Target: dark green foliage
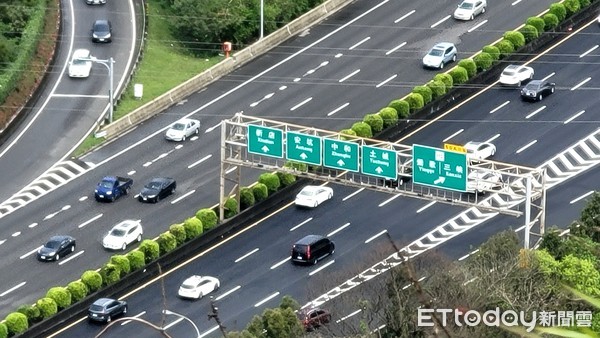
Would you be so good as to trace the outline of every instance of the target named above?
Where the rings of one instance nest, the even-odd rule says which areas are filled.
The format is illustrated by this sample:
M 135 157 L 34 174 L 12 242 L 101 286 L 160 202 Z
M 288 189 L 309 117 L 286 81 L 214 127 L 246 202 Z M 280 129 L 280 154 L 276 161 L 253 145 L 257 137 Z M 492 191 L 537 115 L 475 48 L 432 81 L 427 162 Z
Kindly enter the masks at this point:
M 259 176 L 259 178 L 258 182 L 263 184 L 267 187 L 269 194 L 276 192 L 279 188 L 281 184 L 279 178 L 276 174 L 272 173 L 264 173 Z
M 285 337 L 288 338 L 295 338 L 302 337 L 304 331 L 299 320 L 291 308 L 276 308 L 274 309 L 267 309 L 259 316 L 255 316 L 251 321 L 246 328 L 245 330 L 256 337 L 273 338 Z
M 424 104 L 424 102 L 423 98 L 420 94 L 416 93 L 410 93 L 405 99 L 408 103 L 410 108 L 410 112 L 412 113 L 419 110 L 419 109 L 423 108 Z
M 161 234 L 160 234 L 158 240 L 157 238 L 157 242 L 159 245 L 160 255 L 163 255 L 172 251 L 177 247 L 177 240 L 174 235 L 169 232 L 165 232 Z
M 39 308 L 37 306 L 29 304 L 24 304 L 26 305 L 21 305 L 17 310 L 17 312 L 19 312 L 23 314 L 27 317 L 28 321 L 29 324 L 33 324 L 38 322 L 42 319 Z M 0 333 L 0 337 L 2 337 L 2 333 Z
M 467 71 L 468 77 L 471 78 L 477 74 L 477 66 L 474 61 L 475 60 L 469 59 L 463 59 L 458 62 L 458 66 L 460 66 L 466 69 Z
M 494 61 L 499 60 L 500 56 L 500 52 L 497 46 L 488 45 L 483 47 L 482 51 L 487 53 L 492 57 Z
M 354 130 L 359 137 L 371 138 L 373 135 L 371 128 L 369 125 L 363 122 L 357 122 L 353 124 L 351 129 Z
M 255 199 L 251 189 L 247 187 L 244 187 L 240 189 L 240 206 L 241 210 L 244 210 L 254 205 L 255 203 Z
M 519 237 L 511 230 L 505 230 L 505 231 L 495 234 L 483 244 L 479 248 L 479 250 L 468 263 L 481 266 L 488 270 L 494 268 L 494 264 L 498 262 L 504 262 L 512 259 L 518 255 L 521 249 Z
M 268 189 L 265 184 L 260 183 L 258 183 L 252 187 L 252 191 L 254 195 L 256 202 L 259 202 L 265 200 L 268 196 Z
M 376 134 L 382 131 L 383 129 L 384 123 L 382 117 L 378 114 L 368 114 L 364 116 L 363 121 L 365 123 L 369 125 L 370 126 L 373 133 Z
M 432 91 L 432 96 L 434 100 L 442 96 L 446 93 L 446 87 L 444 83 L 440 80 L 433 80 L 426 84 Z
M 415 93 L 421 95 L 424 104 L 428 104 L 432 99 L 432 92 L 430 88 L 426 86 L 416 86 L 415 88 L 414 86 L 412 93 Z
M 460 84 L 464 83 L 468 81 L 468 76 L 467 71 L 464 67 L 457 66 L 450 71 L 450 75 L 452 76 L 454 85 L 455 84 Z
M 72 298 L 72 302 L 75 303 L 84 298 L 87 296 L 89 291 L 87 285 L 80 281 L 72 281 L 74 282 L 70 282 L 67 286 L 67 289 L 70 293 Z
M 474 62 L 476 66 L 479 71 L 483 71 L 487 70 L 491 67 L 493 63 L 493 59 L 492 56 L 487 53 L 483 52 L 480 53 L 474 57 Z
M 446 88 L 446 91 L 448 91 L 452 88 L 454 83 L 451 75 L 444 73 L 439 73 L 434 76 L 434 80 L 438 80 L 443 82 Z
M 600 242 L 600 232 L 597 230 L 600 229 L 600 207 L 600 192 L 596 192 L 588 197 L 586 205 L 582 210 L 580 218 L 578 227 L 571 227 L 571 231 L 574 235 L 591 238 L 595 242 Z
M 498 48 L 498 49 L 500 53 L 500 59 L 502 59 L 509 55 L 513 53 L 515 49 L 514 45 L 510 41 L 506 39 L 503 39 L 494 45 Z
M 398 118 L 402 119 L 407 117 L 410 113 L 410 106 L 409 104 L 406 100 L 400 99 L 396 100 L 394 100 L 390 102 L 389 107 L 393 108 L 397 111 L 398 117 Z
M 292 169 L 294 169 L 301 172 L 305 172 L 308 170 L 308 166 L 306 163 L 302 163 L 294 161 L 287 161 L 284 165 L 284 167 Z
M 40 314 L 43 319 L 49 318 L 57 313 L 58 309 L 56 302 L 53 299 L 49 298 L 40 298 L 36 303 L 36 307 L 40 310 Z
M 549 31 L 553 30 L 557 27 L 559 23 L 559 19 L 558 18 L 555 14 L 551 13 L 547 13 L 543 15 L 543 19 L 545 23 L 545 31 Z
M 508 31 L 504 33 L 503 38 L 511 42 L 515 50 L 520 48 L 525 45 L 526 41 L 526 39 L 522 33 L 523 32 L 517 31 Z
M 545 26 L 545 24 L 544 19 L 543 19 L 539 17 L 531 17 L 527 19 L 526 24 L 529 25 L 534 26 L 536 29 L 538 33 L 538 35 L 544 32 Z
M 546 232 L 543 237 L 539 249 L 541 250 L 545 250 L 557 260 L 562 259 L 565 255 L 563 240 L 560 236 L 560 231 L 556 229 L 551 230 Z
M 288 308 L 294 311 L 296 311 L 300 309 L 300 305 L 295 299 L 288 295 L 284 295 L 286 296 L 283 296 L 279 307 L 282 309 L 286 309 Z
M 22 333 L 26 331 L 29 327 L 28 321 L 26 315 L 18 312 L 14 312 L 9 314 L 8 314 L 5 320 L 5 323 L 8 330 L 9 335 L 14 335 Z
M 570 16 L 578 12 L 581 8 L 579 0 L 564 0 L 563 2 L 564 8 L 565 6 L 567 16 Z
M 128 274 L 131 270 L 129 261 L 125 255 L 113 255 L 110 260 L 110 263 L 116 265 L 119 269 L 120 273 L 120 277 L 123 277 Z
M 46 297 L 53 299 L 56 303 L 59 310 L 64 309 L 72 304 L 72 300 L 71 295 L 67 289 L 63 287 L 52 287 L 46 292 Z
M 184 227 L 183 224 L 172 224 L 169 228 L 169 232 L 175 237 L 177 244 L 177 246 L 179 246 L 185 242 L 187 238 L 187 235 Z
M 5 323 L 0 323 L 0 338 L 7 338 L 8 336 L 8 330 Z
M 192 240 L 193 239 L 201 235 L 204 231 L 208 231 L 201 220 L 196 217 L 193 217 L 186 219 L 183 224 L 184 230 L 185 228 L 186 237 L 186 241 Z
M 160 253 L 160 249 L 158 244 L 153 240 L 147 239 L 142 241 L 138 249 L 144 253 L 145 262 L 146 264 L 151 262 L 155 260 L 159 257 Z M 189 220 L 186 220 L 186 224 L 187 222 Z M 185 227 L 185 222 L 184 225 Z
M 296 181 L 296 177 L 292 174 L 283 172 L 277 172 L 276 174 L 279 178 L 281 185 L 280 189 L 281 188 L 286 187 L 292 184 Z M 251 191 L 250 192 L 249 190 L 250 194 L 252 194 Z M 253 194 L 252 196 L 254 199 Z M 242 194 L 241 197 L 243 196 Z
M 519 30 L 523 35 L 524 36 L 527 43 L 528 43 L 538 38 L 539 34 L 537 30 L 534 26 L 530 25 L 526 25 Z
M 105 286 L 113 284 L 119 280 L 121 276 L 121 272 L 118 266 L 114 264 L 110 263 L 105 263 L 100 270 L 100 275 L 102 276 L 103 282 Z
M 129 261 L 131 271 L 135 271 L 140 269 L 145 266 L 145 256 L 143 252 L 139 250 L 135 250 L 130 252 L 126 255 L 126 256 Z
M 579 0 L 580 6 L 581 10 L 582 9 L 590 5 L 591 4 L 591 0 Z
M 385 107 L 380 110 L 378 114 L 379 114 L 382 119 L 383 123 L 383 127 L 384 129 L 397 124 L 398 120 L 398 113 L 396 109 L 391 107 Z
M 224 217 L 226 218 L 230 218 L 238 214 L 238 204 L 236 199 L 232 197 L 230 197 L 225 201 L 224 208 Z M 276 175 L 273 176 L 277 177 Z
M 565 19 L 567 15 L 567 11 L 564 4 L 562 3 L 554 3 L 550 5 L 549 12 L 547 13 L 555 14 L 558 19 L 559 22 L 561 22 Z
M 217 215 L 215 211 L 211 209 L 206 208 L 198 211 L 195 216 L 197 218 L 201 221 L 201 225 L 205 232 L 217 226 L 219 220 Z
M 83 273 L 81 277 L 81 281 L 85 284 L 90 292 L 94 292 L 98 290 L 102 285 L 102 276 L 97 272 L 92 270 L 88 270 Z

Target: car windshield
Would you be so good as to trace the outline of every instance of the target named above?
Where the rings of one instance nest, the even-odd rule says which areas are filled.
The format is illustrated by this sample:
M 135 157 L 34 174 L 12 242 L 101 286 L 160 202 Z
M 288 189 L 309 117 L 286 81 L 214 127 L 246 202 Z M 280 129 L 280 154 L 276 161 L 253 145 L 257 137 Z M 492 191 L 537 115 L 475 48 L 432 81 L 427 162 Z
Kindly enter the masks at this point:
M 526 85 L 525 89 L 531 90 L 535 90 L 539 88 L 540 84 L 536 83 L 530 83 Z
M 126 232 L 122 229 L 112 229 L 110 233 L 110 235 L 117 237 L 122 237 L 124 236 Z
M 171 129 L 181 131 L 185 129 L 185 124 L 179 123 L 177 123 L 173 125 Z
M 79 59 L 74 59 L 72 62 L 73 65 L 85 65 L 87 61 Z
M 191 283 L 183 283 L 181 286 L 182 289 L 193 289 L 197 286 L 195 284 L 190 282 Z
M 432 49 L 429 54 L 429 55 L 434 56 L 442 56 L 443 54 L 443 50 L 439 49 Z
M 45 246 L 46 248 L 55 249 L 59 247 L 60 245 L 60 241 L 49 241 Z
M 313 190 L 302 190 L 300 193 L 300 195 L 305 196 L 313 196 L 315 195 L 315 191 Z
M 472 3 L 464 2 L 459 6 L 459 8 L 464 9 L 471 9 L 473 8 L 473 4 Z
M 145 187 L 149 189 L 160 189 L 161 185 L 161 183 L 159 182 L 152 182 L 148 183 Z
M 105 188 L 111 188 L 113 185 L 113 183 L 108 181 L 103 181 L 100 183 L 100 187 Z
M 96 24 L 94 30 L 97 33 L 105 33 L 109 31 L 108 26 L 109 25 L 103 24 Z

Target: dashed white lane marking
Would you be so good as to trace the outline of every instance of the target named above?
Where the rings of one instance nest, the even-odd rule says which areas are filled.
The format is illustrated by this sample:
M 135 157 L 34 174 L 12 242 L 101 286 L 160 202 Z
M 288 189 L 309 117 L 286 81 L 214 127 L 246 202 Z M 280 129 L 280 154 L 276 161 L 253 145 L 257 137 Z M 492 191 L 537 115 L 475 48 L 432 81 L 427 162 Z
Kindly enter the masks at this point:
M 569 123 L 584 113 L 585 113 L 585 110 L 583 110 L 579 112 L 574 115 L 573 116 L 566 120 L 565 121 L 563 124 L 567 124 Z
M 215 298 L 215 301 L 218 301 L 222 299 L 236 291 L 240 289 L 241 287 L 242 286 L 238 285 L 237 286 L 222 294 Z
M 26 281 L 24 281 L 7 290 L 2 293 L 0 293 L 0 297 L 2 297 L 15 290 L 25 285 L 26 283 Z
M 342 201 L 345 201 L 356 195 L 364 190 L 366 188 L 362 188 L 358 189 L 358 190 L 343 198 Z
M 371 39 L 371 37 L 367 37 L 357 43 L 350 47 L 349 50 L 352 50 L 359 46 L 365 42 Z
M 330 116 L 334 114 L 347 107 L 350 103 L 348 102 L 335 109 L 327 114 L 327 116 Z
M 292 111 L 293 111 L 307 103 L 311 101 L 312 99 L 312 97 L 310 97 L 308 98 L 294 106 L 289 110 Z
M 283 260 L 276 263 L 270 267 L 271 270 L 275 269 L 280 266 L 291 260 L 291 258 L 289 257 L 284 259 Z
M 489 21 L 487 19 L 478 24 L 473 27 L 467 31 L 469 33 L 474 31 Z
M 321 271 L 331 265 L 336 261 L 334 260 L 332 260 L 324 264 L 318 268 L 314 270 L 309 273 L 309 276 L 311 276 Z
M 447 15 L 447 16 L 430 26 L 430 28 L 434 28 L 450 18 L 451 16 L 452 15 Z
M 387 233 L 387 229 L 385 230 L 384 230 L 371 237 L 365 241 L 365 244 L 370 242 L 372 241 L 378 237 L 386 233 Z
M 311 221 L 313 218 L 311 217 L 297 225 L 293 227 L 289 230 L 290 232 L 295 230 L 305 224 Z
M 518 154 L 530 147 L 536 143 L 537 143 L 537 140 L 534 140 L 524 146 L 517 150 L 516 153 Z
M 508 100 L 506 101 L 500 105 L 489 112 L 491 114 L 492 114 L 499 110 L 510 103 L 510 100 Z
M 255 248 L 255 249 L 240 257 L 233 262 L 237 263 L 248 257 L 253 254 L 260 250 L 258 249 L 260 248 Z
M 417 11 L 415 10 L 411 10 L 411 11 L 399 18 L 394 21 L 394 23 L 397 23 L 403 20 L 409 16 L 415 13 Z
M 594 192 L 593 190 L 583 194 L 583 195 L 576 198 L 571 201 L 570 200 L 570 204 L 573 204 L 593 194 Z
M 254 307 L 258 307 L 272 299 L 276 297 L 280 294 L 279 292 L 275 292 L 264 299 L 255 304 Z
M 443 142 L 445 142 L 449 140 L 458 135 L 464 131 L 464 129 L 461 129 L 459 130 L 453 134 L 444 139 Z
M 344 82 L 345 81 L 355 75 L 360 72 L 360 69 L 358 69 L 356 70 L 343 78 L 338 81 L 340 83 Z
M 579 58 L 583 58 L 584 57 L 599 47 L 599 45 L 595 45 L 595 46 L 591 48 L 579 56 Z
M 192 194 L 197 190 L 194 189 L 190 191 L 181 196 L 176 199 L 172 201 L 171 200 L 171 204 L 174 204 L 182 200 Z
M 71 255 L 67 258 L 63 260 L 62 260 L 57 264 L 62 265 L 76 258 L 81 255 L 85 252 L 85 250 L 81 250 Z
M 328 234 L 327 237 L 330 237 L 339 232 L 347 227 L 352 223 L 349 222 L 347 223 L 346 223 L 340 227 Z

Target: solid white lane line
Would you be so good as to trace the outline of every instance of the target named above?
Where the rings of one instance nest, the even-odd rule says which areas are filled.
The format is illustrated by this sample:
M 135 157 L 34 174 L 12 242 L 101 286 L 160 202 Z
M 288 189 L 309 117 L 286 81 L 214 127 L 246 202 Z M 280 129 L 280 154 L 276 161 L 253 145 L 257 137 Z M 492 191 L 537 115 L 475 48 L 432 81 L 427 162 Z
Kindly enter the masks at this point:
M 143 311 L 133 316 L 134 318 L 138 318 L 145 314 L 146 312 L 147 311 Z M 127 320 L 123 322 L 122 321 L 121 326 L 122 326 L 127 324 L 131 322 L 133 320 Z
M 365 42 L 371 39 L 369 38 L 371 37 L 367 37 L 357 43 L 350 47 L 349 50 L 353 50 L 355 48 L 359 46 Z
M 335 260 L 332 260 L 324 264 L 318 268 L 314 270 L 309 273 L 309 276 L 311 276 L 319 272 L 335 262 Z
M 593 194 L 595 192 L 592 190 L 576 198 L 571 201 L 570 200 L 570 204 L 573 204 Z
M 330 237 L 339 232 L 347 227 L 352 223 L 349 222 L 347 223 L 346 223 L 340 227 L 328 234 L 327 237 Z
M 242 256 L 234 261 L 236 263 L 237 263 L 251 255 L 260 250 L 258 249 L 260 248 L 255 248 L 255 249 Z
M 53 97 L 72 98 L 98 98 L 107 99 L 110 97 L 107 95 L 93 95 L 73 94 L 52 94 L 49 96 Z
M 417 10 L 412 10 L 403 16 L 395 20 L 394 23 L 397 23 L 401 21 L 411 15 L 415 13 L 416 11 Z
M 278 262 L 270 267 L 271 270 L 275 269 L 280 266 L 291 260 L 291 257 L 289 257 L 285 259 L 279 262 Z
M 401 195 L 397 194 L 399 195 L 395 195 L 388 199 L 378 205 L 378 207 L 382 207 L 384 206 L 395 199 L 401 196 Z
M 102 213 L 97 215 L 85 222 L 79 225 L 78 228 L 82 228 L 87 225 L 100 218 L 104 215 Z
M 499 137 L 501 136 L 501 134 L 497 134 L 495 135 L 489 139 L 484 142 L 490 143 L 495 140 Z
M 212 333 L 218 329 L 220 328 L 217 326 L 215 326 L 213 327 L 207 331 L 206 331 L 199 336 L 199 338 L 203 338 L 207 336 Z
M 547 106 L 543 106 L 539 108 L 533 112 L 526 116 L 526 119 L 528 119 L 532 117 L 538 113 L 539 112 L 545 109 L 546 107 Z
M 436 201 L 433 201 L 431 202 L 417 210 L 416 212 L 419 213 L 423 211 L 436 203 Z
M 433 28 L 437 26 L 447 20 L 451 17 L 451 15 L 447 15 L 447 16 L 430 26 L 430 28 Z
M 376 85 L 376 88 L 379 88 L 387 83 L 397 77 L 397 74 L 394 74 L 394 75 L 390 77 Z
M 238 285 L 237 286 L 222 294 L 215 298 L 215 301 L 218 301 L 222 299 L 236 291 L 240 289 L 241 287 L 242 286 Z
M 517 155 L 518 154 L 525 150 L 536 143 L 537 143 L 537 140 L 534 140 L 532 141 L 516 151 Z
M 15 290 L 21 287 L 26 284 L 26 281 L 24 281 L 7 290 L 0 294 L 0 297 L 2 297 Z
M 489 112 L 491 114 L 492 114 L 502 108 L 510 103 L 510 100 L 507 100 L 507 101 L 503 103 L 499 106 Z
M 212 154 L 210 154 L 206 156 L 196 162 L 193 163 L 188 166 L 187 168 L 190 169 L 199 164 L 212 157 Z
M 443 142 L 445 142 L 451 139 L 464 131 L 464 129 L 461 129 L 459 130 L 453 134 L 444 139 Z
M 485 20 L 468 30 L 467 32 L 472 32 L 477 29 L 489 21 L 487 19 Z
M 295 230 L 301 226 L 309 222 L 314 218 L 311 217 L 306 220 L 295 226 L 290 229 L 290 232 Z
M 356 70 L 345 77 L 339 80 L 338 82 L 341 83 L 345 81 L 355 75 L 360 72 L 360 69 L 358 69 Z
M 85 250 L 81 250 L 71 255 L 67 258 L 58 262 L 59 265 L 62 265 L 72 260 L 81 255 L 85 252 Z
M 579 88 L 583 85 L 591 80 L 591 77 L 589 77 L 587 78 L 581 82 L 570 89 L 572 91 L 573 91 Z
M 393 48 L 384 54 L 387 55 L 388 55 L 396 51 L 401 48 L 407 44 L 407 42 L 404 42 L 399 45 Z
M 276 292 L 255 304 L 254 307 L 258 307 L 272 299 L 276 297 L 281 293 L 278 292 Z
M 363 310 L 359 309 L 355 311 L 337 320 L 336 319 L 336 323 L 339 323 L 359 313 Z
M 182 317 L 177 319 L 173 322 L 163 327 L 163 330 L 166 330 L 175 325 L 184 320 L 185 318 Z
M 362 188 L 358 189 L 358 190 L 343 198 L 342 201 L 345 201 L 349 199 L 359 193 L 363 191 L 366 188 Z
M 305 104 L 312 100 L 312 97 L 310 97 L 308 98 L 294 106 L 289 110 L 293 111 Z
M 546 81 L 547 80 L 551 77 L 555 75 L 555 72 L 553 72 L 551 73 L 542 79 L 542 81 Z
M 21 256 L 20 255 L 20 259 L 23 259 L 35 253 L 41 248 L 44 246 L 42 245 L 40 245 L 40 246 L 25 254 Z
M 330 116 L 334 114 L 348 106 L 350 103 L 348 102 L 335 109 L 327 114 L 327 116 Z
M 194 189 L 190 191 L 181 196 L 176 199 L 170 202 L 172 203 L 170 204 L 174 204 L 178 202 L 183 199 L 192 194 L 197 190 Z
M 579 56 L 579 58 L 582 58 L 590 53 L 599 47 L 599 45 L 595 45 L 595 46 L 591 48 Z
M 365 241 L 365 244 L 370 242 L 380 236 L 388 232 L 386 231 L 388 230 L 383 230 Z
M 573 116 L 566 120 L 565 121 L 563 124 L 567 124 L 569 123 L 584 113 L 585 113 L 585 110 L 583 110 L 579 112 L 574 115 Z

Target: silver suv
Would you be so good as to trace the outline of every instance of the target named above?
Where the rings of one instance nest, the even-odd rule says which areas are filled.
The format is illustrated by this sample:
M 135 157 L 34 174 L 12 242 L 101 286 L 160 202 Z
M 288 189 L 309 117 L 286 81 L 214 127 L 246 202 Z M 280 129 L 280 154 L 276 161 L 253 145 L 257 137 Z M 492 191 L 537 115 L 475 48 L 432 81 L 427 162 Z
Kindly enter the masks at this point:
M 428 53 L 423 59 L 423 66 L 429 68 L 437 68 L 442 69 L 447 63 L 456 61 L 457 55 L 457 50 L 454 44 L 447 42 L 443 42 L 435 45 Z

